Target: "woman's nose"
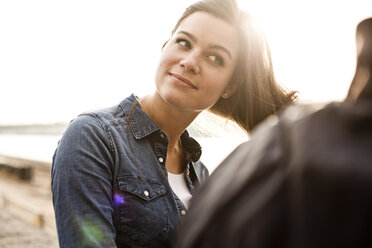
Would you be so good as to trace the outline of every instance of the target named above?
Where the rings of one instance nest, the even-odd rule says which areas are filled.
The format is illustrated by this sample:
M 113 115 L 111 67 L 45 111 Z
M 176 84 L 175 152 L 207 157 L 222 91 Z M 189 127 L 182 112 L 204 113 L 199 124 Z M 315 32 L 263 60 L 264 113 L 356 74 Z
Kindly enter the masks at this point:
M 191 72 L 197 74 L 200 72 L 199 59 L 199 55 L 195 52 L 191 52 L 181 60 L 180 65 L 186 72 Z

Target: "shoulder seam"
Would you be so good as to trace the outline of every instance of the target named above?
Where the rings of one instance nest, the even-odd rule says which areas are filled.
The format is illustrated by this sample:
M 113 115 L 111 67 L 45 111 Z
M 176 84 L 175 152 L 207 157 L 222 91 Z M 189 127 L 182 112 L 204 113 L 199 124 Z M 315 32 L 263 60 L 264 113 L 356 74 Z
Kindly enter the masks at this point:
M 113 158 L 115 158 L 115 151 L 111 134 L 110 133 L 109 127 L 101 118 L 101 116 L 93 112 L 87 112 L 89 113 L 84 113 L 80 115 L 87 115 L 91 116 L 96 120 L 97 120 L 100 125 L 105 133 L 107 137 L 109 145 L 110 152 Z

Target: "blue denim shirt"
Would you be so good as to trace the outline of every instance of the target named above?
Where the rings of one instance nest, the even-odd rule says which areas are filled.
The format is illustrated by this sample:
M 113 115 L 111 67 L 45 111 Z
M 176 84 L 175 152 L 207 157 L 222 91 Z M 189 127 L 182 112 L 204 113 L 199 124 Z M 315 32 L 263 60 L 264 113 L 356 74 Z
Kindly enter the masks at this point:
M 184 215 L 186 210 L 184 205 L 171 189 L 167 177 L 165 165 L 168 141 L 167 135 L 143 112 L 134 95 L 131 95 L 116 106 L 99 111 L 84 113 L 70 123 L 59 143 L 53 158 L 52 169 L 52 183 L 53 201 L 60 247 L 167 247 L 182 215 Z M 187 163 L 185 178 L 191 193 L 208 177 L 208 171 L 199 160 L 201 149 L 198 143 L 185 132 L 181 135 L 181 143 L 185 151 Z

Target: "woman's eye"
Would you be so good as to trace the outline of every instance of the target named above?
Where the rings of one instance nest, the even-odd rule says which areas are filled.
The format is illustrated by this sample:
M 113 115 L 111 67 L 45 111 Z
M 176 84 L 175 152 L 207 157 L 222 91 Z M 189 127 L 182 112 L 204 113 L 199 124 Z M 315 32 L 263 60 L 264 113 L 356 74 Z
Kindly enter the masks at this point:
M 190 48 L 189 49 L 191 48 L 191 44 L 186 40 L 182 39 L 178 39 L 176 42 L 180 45 L 186 48 Z
M 209 58 L 210 59 L 215 63 L 220 64 L 218 65 L 222 65 L 224 64 L 224 60 L 219 56 L 215 55 L 212 55 L 208 56 Z

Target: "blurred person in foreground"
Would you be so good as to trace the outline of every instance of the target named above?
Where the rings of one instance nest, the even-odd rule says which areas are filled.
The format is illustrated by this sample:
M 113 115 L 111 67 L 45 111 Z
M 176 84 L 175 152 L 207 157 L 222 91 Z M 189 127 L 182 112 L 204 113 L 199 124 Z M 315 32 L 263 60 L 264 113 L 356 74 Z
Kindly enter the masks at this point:
M 286 247 L 300 248 L 305 247 L 372 247 L 372 17 L 359 23 L 357 27 L 357 69 L 347 97 L 344 102 L 333 102 L 326 105 L 305 105 L 291 106 L 281 113 L 279 118 L 270 118 L 253 131 L 251 140 L 241 145 L 229 155 L 215 171 L 193 199 L 188 214 L 182 223 L 175 247 L 179 248 L 234 247 L 275 248 Z
M 84 113 L 72 121 L 58 144 L 52 163 L 52 184 L 53 200 L 60 247 L 168 247 L 181 218 L 187 211 L 189 201 L 198 188 L 208 177 L 208 170 L 199 159 L 201 155 L 201 147 L 189 134 L 186 129 L 202 111 L 209 110 L 237 123 L 247 132 L 265 118 L 293 101 L 294 93 L 285 91 L 274 79 L 270 55 L 266 42 L 250 16 L 240 10 L 234 0 L 204 0 L 195 3 L 185 10 L 175 26 L 169 40 L 165 42 L 155 75 L 156 92 L 139 98 L 132 94 L 116 105 L 106 109 Z

